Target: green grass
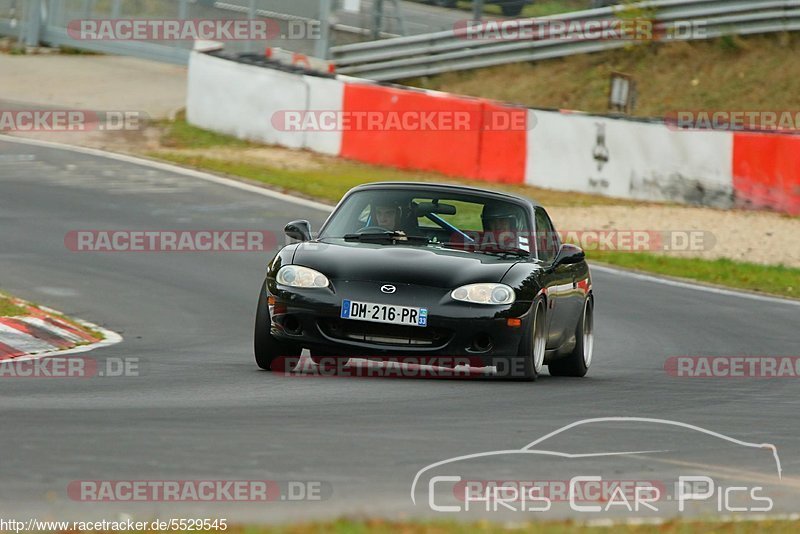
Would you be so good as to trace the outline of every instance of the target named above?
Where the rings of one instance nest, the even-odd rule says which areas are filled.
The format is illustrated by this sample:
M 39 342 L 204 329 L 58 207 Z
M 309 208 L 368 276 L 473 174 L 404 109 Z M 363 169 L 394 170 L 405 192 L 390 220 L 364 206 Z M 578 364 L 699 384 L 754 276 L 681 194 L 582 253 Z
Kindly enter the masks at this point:
M 6 317 L 30 315 L 30 311 L 26 307 L 15 304 L 10 297 L 0 294 L 0 317 Z M 104 335 L 98 331 L 78 323 L 73 319 L 58 312 L 47 312 L 52 315 L 68 323 L 78 329 L 86 332 L 98 341 L 104 339 Z M 35 304 L 29 302 L 26 304 L 38 309 L 39 307 Z M 88 342 L 77 342 L 76 346 L 88 344 Z
M 69 46 L 65 45 L 60 45 L 58 49 L 60 54 L 65 55 L 96 56 L 105 55 L 99 52 L 82 49 Z
M 638 98 L 633 115 L 653 117 L 663 116 L 678 110 L 800 110 L 800 37 L 797 32 L 743 37 L 731 36 L 705 41 L 640 44 L 609 51 L 531 62 L 524 62 L 413 79 L 403 82 L 408 85 L 472 96 L 489 98 L 539 108 L 572 109 L 595 113 L 608 113 L 609 74 L 616 71 L 631 75 L 637 84 Z
M 19 306 L 15 304 L 8 298 L 0 295 L 0 316 L 10 316 L 25 315 L 28 311 L 23 307 Z
M 451 183 L 509 192 L 536 200 L 546 206 L 635 205 L 633 201 L 584 194 L 553 191 L 531 187 L 502 184 L 492 184 L 482 181 L 467 180 L 426 172 L 406 171 L 344 161 L 326 162 L 325 168 L 313 170 L 299 170 L 285 169 L 258 164 L 241 162 L 234 159 L 222 159 L 170 151 L 150 151 L 147 156 L 191 167 L 255 181 L 285 192 L 295 193 L 330 203 L 335 203 L 351 188 L 364 183 L 386 181 L 402 181 Z
M 227 147 L 238 148 L 257 146 L 256 144 L 228 135 L 214 132 L 189 125 L 185 119 L 185 112 L 181 111 L 176 116 L 174 121 L 165 120 L 157 122 L 165 129 L 161 139 L 161 145 L 171 148 L 193 148 Z
M 610 251 L 587 251 L 587 259 L 616 266 L 703 282 L 734 288 L 789 297 L 800 298 L 800 270 L 783 266 L 772 266 L 741 262 L 724 259 L 713 260 L 656 255 L 647 253 Z
M 318 199 L 330 203 L 335 203 L 352 187 L 366 182 L 390 181 L 446 182 L 499 190 L 534 199 L 547 206 L 634 205 L 642 204 L 633 201 L 616 199 L 595 195 L 555 191 L 520 185 L 496 184 L 447 176 L 431 172 L 404 170 L 355 162 L 304 152 L 320 168 L 300 170 L 280 168 L 242 160 L 236 150 L 263 147 L 263 145 L 241 140 L 232 136 L 212 132 L 192 126 L 185 121 L 183 114 L 179 114 L 174 121 L 160 121 L 164 132 L 160 143 L 169 150 L 148 151 L 148 156 L 187 166 L 256 181 L 280 190 Z M 181 151 L 213 148 L 230 149 L 228 157 L 222 158 Z

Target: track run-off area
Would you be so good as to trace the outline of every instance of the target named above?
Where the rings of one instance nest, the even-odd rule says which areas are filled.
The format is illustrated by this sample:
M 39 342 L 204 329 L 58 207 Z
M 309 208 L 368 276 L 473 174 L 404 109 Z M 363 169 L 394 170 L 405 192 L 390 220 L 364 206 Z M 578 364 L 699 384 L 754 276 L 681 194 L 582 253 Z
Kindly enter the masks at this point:
M 679 513 L 672 483 L 682 476 L 707 477 L 714 481 L 713 496 L 685 503 L 685 514 L 705 517 L 741 514 L 737 507 L 769 515 L 794 512 L 800 491 L 799 378 L 688 378 L 665 369 L 670 358 L 689 356 L 800 356 L 800 305 L 796 302 L 714 289 L 597 267 L 592 270 L 595 298 L 595 360 L 586 379 L 543 377 L 533 383 L 462 379 L 287 376 L 258 370 L 251 355 L 256 296 L 273 252 L 76 252 L 68 247 L 68 233 L 80 230 L 257 230 L 272 233 L 275 247 L 285 243 L 282 229 L 287 221 L 307 218 L 317 230 L 329 212 L 325 206 L 238 182 L 124 156 L 0 137 L 0 289 L 118 332 L 124 341 L 86 354 L 95 359 L 136 359 L 137 373 L 81 379 L 1 378 L 0 388 L 0 517 L 67 519 L 185 517 L 267 522 L 346 516 L 509 520 L 671 517 Z M 82 481 L 274 481 L 281 494 L 270 502 L 217 499 L 212 502 L 166 502 L 162 500 L 95 502 L 72 490 Z M 517 510 L 518 499 L 496 511 L 447 499 L 448 483 L 429 484 L 432 473 L 470 481 L 548 481 L 551 505 L 547 511 Z M 580 510 L 579 505 L 595 504 L 605 509 L 608 501 L 574 503 L 553 489 L 577 477 L 598 476 L 607 481 L 657 481 L 664 493 L 651 509 Z M 460 512 L 436 511 L 436 505 L 455 502 Z M 550 453 L 513 454 L 536 441 L 533 449 Z M 470 457 L 426 470 L 426 466 L 457 457 Z M 412 483 L 421 471 L 415 497 L 412 502 Z M 588 419 L 598 419 L 558 432 L 563 427 Z

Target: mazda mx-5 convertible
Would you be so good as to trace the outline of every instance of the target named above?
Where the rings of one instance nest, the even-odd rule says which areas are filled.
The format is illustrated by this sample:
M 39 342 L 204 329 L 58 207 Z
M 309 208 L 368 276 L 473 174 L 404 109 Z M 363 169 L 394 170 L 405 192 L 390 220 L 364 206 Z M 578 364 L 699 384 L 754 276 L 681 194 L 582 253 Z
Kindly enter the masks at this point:
M 308 221 L 297 220 L 285 226 L 286 235 L 300 242 L 282 248 L 269 265 L 259 297 L 255 329 L 255 358 L 259 368 L 283 371 L 295 365 L 303 348 L 308 348 L 315 363 L 330 358 L 407 359 L 419 362 L 448 358 L 474 366 L 495 366 L 498 377 L 534 380 L 546 364 L 551 375 L 584 376 L 593 359 L 593 298 L 591 278 L 583 250 L 571 244 L 562 244 L 544 208 L 528 200 L 502 193 L 451 185 L 400 183 L 374 183 L 353 188 L 342 199 L 314 240 Z

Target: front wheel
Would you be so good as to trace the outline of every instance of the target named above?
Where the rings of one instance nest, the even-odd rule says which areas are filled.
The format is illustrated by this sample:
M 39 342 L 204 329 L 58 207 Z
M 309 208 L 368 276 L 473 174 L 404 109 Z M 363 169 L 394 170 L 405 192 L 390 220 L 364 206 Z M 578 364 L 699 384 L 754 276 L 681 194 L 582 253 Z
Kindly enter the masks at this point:
M 581 317 L 576 328 L 576 344 L 573 350 L 568 356 L 554 361 L 549 364 L 549 373 L 553 376 L 562 376 L 581 377 L 585 376 L 592 362 L 593 354 L 594 337 L 593 332 L 593 299 L 589 296 L 585 301 Z
M 257 365 L 262 369 L 277 372 L 292 371 L 301 352 L 301 347 L 276 340 L 270 333 L 271 322 L 269 312 L 265 280 L 259 295 L 254 334 L 254 354 Z
M 526 381 L 535 381 L 543 369 L 547 336 L 545 307 L 544 300 L 538 299 L 532 307 L 531 315 L 519 346 L 517 356 L 497 361 L 497 377 L 508 378 Z

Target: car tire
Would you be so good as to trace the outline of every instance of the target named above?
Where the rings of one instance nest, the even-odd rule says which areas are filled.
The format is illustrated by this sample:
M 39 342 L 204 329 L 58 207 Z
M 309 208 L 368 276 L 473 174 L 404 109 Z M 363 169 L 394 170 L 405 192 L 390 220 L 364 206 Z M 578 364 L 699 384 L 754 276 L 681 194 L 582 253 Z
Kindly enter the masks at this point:
M 576 330 L 576 343 L 574 348 L 568 356 L 561 358 L 550 363 L 548 367 L 550 375 L 557 376 L 582 377 L 586 375 L 592 361 L 593 355 L 594 340 L 593 333 L 593 299 L 591 296 L 586 299 Z
M 260 291 L 256 315 L 254 334 L 254 354 L 257 365 L 262 369 L 277 372 L 293 371 L 295 365 L 295 360 L 299 358 L 302 349 L 298 346 L 276 340 L 270 333 L 271 320 L 270 320 L 265 281 Z
M 547 337 L 546 308 L 544 299 L 537 299 L 532 306 L 530 319 L 527 323 L 519 347 L 517 356 L 497 362 L 497 376 L 514 380 L 527 381 L 536 381 L 543 368 Z

